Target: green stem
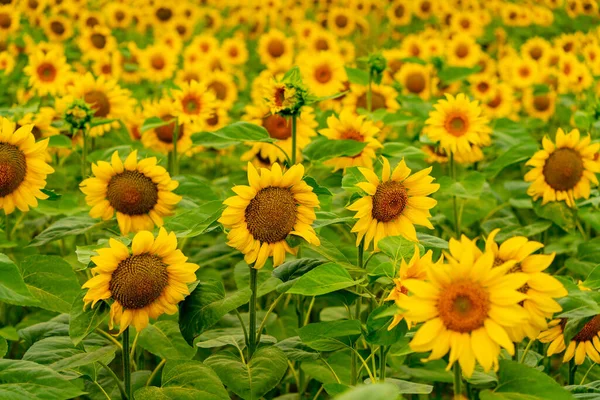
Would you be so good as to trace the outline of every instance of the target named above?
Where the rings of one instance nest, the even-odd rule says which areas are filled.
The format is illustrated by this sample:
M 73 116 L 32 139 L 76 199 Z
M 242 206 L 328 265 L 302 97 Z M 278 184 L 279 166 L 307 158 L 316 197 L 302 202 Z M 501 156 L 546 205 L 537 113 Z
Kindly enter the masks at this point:
M 150 386 L 151 383 L 154 379 L 157 374 L 164 365 L 166 363 L 166 359 L 162 359 L 160 363 L 155 368 L 146 382 L 145 386 Z
M 575 376 L 578 366 L 575 363 L 575 362 L 574 358 L 572 358 L 569 363 L 569 372 L 568 385 L 572 385 L 574 384 Z
M 356 348 L 351 354 L 351 384 L 356 385 L 358 379 L 357 366 L 357 356 L 356 351 L 357 349 L 357 344 L 352 345 Z M 358 247 L 357 262 L 357 267 L 362 269 L 364 258 L 364 240 L 360 242 Z M 360 295 L 356 300 L 354 319 L 359 320 L 360 322 L 361 300 Z M 360 287 L 358 284 L 356 291 L 360 294 Z
M 119 379 L 111 368 L 110 368 L 105 364 L 99 361 L 98 364 L 102 366 L 109 374 L 115 382 L 123 399 L 127 399 L 127 395 L 124 387 L 122 382 Z
M 595 362 L 592 362 L 590 366 L 583 377 L 579 385 L 583 385 L 588 375 L 596 364 Z
M 254 268 L 250 267 L 250 282 L 251 296 L 249 308 L 249 334 L 248 347 L 249 359 L 251 358 L 256 349 L 257 345 L 257 333 L 256 324 L 257 320 L 256 315 L 257 291 L 257 278 L 258 270 Z
M 298 294 L 297 299 L 297 318 L 298 330 L 304 326 L 304 306 L 305 298 Z M 305 377 L 304 376 L 304 372 L 301 367 L 301 360 L 297 361 L 298 377 L 298 398 L 301 400 L 303 397 L 303 390 Z
M 519 347 L 519 343 L 515 342 L 514 345 L 514 353 L 512 357 L 512 360 L 516 362 L 518 362 L 519 361 L 518 356 Z
M 284 296 L 285 292 L 281 294 L 272 302 L 272 303 L 269 309 L 268 309 L 258 330 L 257 338 L 257 342 L 260 343 L 260 339 L 262 334 L 263 329 L 264 329 L 267 322 L 268 317 L 270 314 L 275 308 L 282 297 Z
M 244 336 L 245 344 L 247 347 L 249 344 L 249 339 L 247 330 L 244 322 L 238 310 L 236 308 L 235 312 L 237 317 L 240 322 L 243 332 Z
M 520 360 L 520 363 L 524 363 L 525 359 L 526 356 L 528 352 L 534 341 L 535 340 L 531 339 L 524 350 Z
M 131 377 L 130 356 L 129 331 L 129 327 L 124 330 L 122 339 L 123 343 L 122 357 L 123 361 L 123 370 L 125 390 L 126 394 L 126 398 L 130 400 L 132 399 L 131 390 Z
M 386 356 L 387 354 L 385 346 L 381 346 L 379 349 L 380 353 L 380 374 L 379 381 L 381 382 L 385 382 L 386 372 Z
M 294 112 L 294 114 L 292 114 L 292 148 L 291 161 L 292 165 L 296 165 L 297 141 L 297 116 Z
M 577 229 L 578 229 L 584 241 L 587 241 L 587 235 L 581 223 L 581 221 L 578 212 L 577 212 L 575 220 Z
M 453 367 L 454 375 L 453 387 L 454 389 L 454 397 L 457 398 L 462 392 L 461 386 L 462 376 L 460 365 L 457 361 L 456 361 Z
M 460 240 L 461 229 L 458 208 L 457 196 L 453 195 L 453 210 L 455 226 L 455 230 L 456 238 Z M 452 180 L 456 182 L 456 170 L 454 158 L 454 154 L 450 152 L 449 164 L 451 173 Z
M 15 223 L 10 231 L 10 235 L 11 239 L 15 234 L 17 229 L 24 218 L 25 217 L 25 213 L 24 212 L 20 212 L 18 217 Z

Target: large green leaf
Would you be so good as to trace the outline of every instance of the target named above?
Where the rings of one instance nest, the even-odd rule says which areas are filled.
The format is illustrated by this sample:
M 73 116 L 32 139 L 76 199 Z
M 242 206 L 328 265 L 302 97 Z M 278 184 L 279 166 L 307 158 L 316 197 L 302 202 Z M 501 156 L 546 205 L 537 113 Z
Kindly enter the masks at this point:
M 405 320 L 401 321 L 397 326 L 390 330 L 388 329 L 392 321 L 392 317 L 386 316 L 390 308 L 395 312 L 397 309 L 397 305 L 393 304 L 386 304 L 376 308 L 369 314 L 366 325 L 367 329 L 365 338 L 368 343 L 376 345 L 389 346 L 394 344 L 404 337 L 408 329 Z
M 86 215 L 87 216 L 73 216 L 64 218 L 57 221 L 47 228 L 34 238 L 30 244 L 30 246 L 41 246 L 50 242 L 61 239 L 65 237 L 79 235 L 89 231 L 94 228 L 104 223 L 94 219 Z
M 25 258 L 21 265 L 21 269 L 23 277 L 28 289 L 39 302 L 36 306 L 49 310 L 64 313 L 69 313 L 74 300 L 80 292 L 80 285 L 75 274 L 70 265 L 59 256 L 34 255 Z
M 159 321 L 151 325 L 141 331 L 138 340 L 138 344 L 149 352 L 167 360 L 190 359 L 195 355 L 196 347 L 190 347 L 182 336 L 176 321 L 169 320 Z
M 0 359 L 4 357 L 7 354 L 8 350 L 8 345 L 7 340 L 3 337 L 0 336 Z
M 288 367 L 286 356 L 282 350 L 274 346 L 259 348 L 253 355 L 249 362 L 242 361 L 237 354 L 227 353 L 221 353 L 210 356 L 205 361 L 217 374 L 228 389 L 240 397 L 246 400 L 257 400 L 276 387 L 286 372 Z
M 299 278 L 295 283 L 286 293 L 306 295 L 304 296 L 315 296 L 324 294 L 354 286 L 358 283 L 353 280 L 347 270 L 335 263 L 326 263 L 313 269 Z
M 312 323 L 300 328 L 299 335 L 303 342 L 313 349 L 321 351 L 332 351 L 341 349 L 349 346 L 356 341 L 361 334 L 361 323 L 357 320 L 338 320 L 336 321 Z
M 463 80 L 480 70 L 480 66 L 472 67 L 458 67 L 446 66 L 439 71 L 438 74 L 439 79 L 445 84 Z
M 361 152 L 365 147 L 367 143 L 354 140 L 329 140 L 325 138 L 319 138 L 310 143 L 303 151 L 303 153 L 307 159 L 315 161 L 322 161 L 344 156 L 349 157 L 355 156 Z
M 230 398 L 219 378 L 211 368 L 198 361 L 177 361 L 171 360 L 165 364 L 162 375 L 162 383 L 161 387 L 145 387 L 138 390 L 134 393 L 134 398 L 140 400 L 163 400 L 167 399 L 178 400 L 194 400 L 198 399 L 215 400 L 227 400 Z
M 247 288 L 238 291 L 231 295 L 226 297 L 223 283 L 219 281 L 209 280 L 210 281 L 200 282 L 194 291 L 180 304 L 179 323 L 182 335 L 191 346 L 195 338 L 203 332 L 218 322 L 223 316 L 248 302 L 251 295 L 251 290 Z
M 482 391 L 480 394 L 480 400 L 545 400 L 549 399 L 556 400 L 574 400 L 573 395 L 560 386 L 556 381 L 549 376 L 538 370 L 510 360 L 500 360 L 500 367 L 498 375 L 499 379 L 499 384 L 495 389 Z
M 0 359 L 0 398 L 14 400 L 59 400 L 70 399 L 85 394 L 74 383 L 68 380 L 55 371 L 48 367 L 34 362 L 21 360 L 10 360 Z
M 542 200 L 540 200 L 533 202 L 533 209 L 536 215 L 542 218 L 550 220 L 562 228 L 567 231 L 574 231 L 576 224 L 576 217 L 574 211 L 566 205 L 566 203 L 562 201 L 548 203 L 542 206 Z
M 382 239 L 378 242 L 378 246 L 382 253 L 388 256 L 396 262 L 398 262 L 403 259 L 407 262 L 413 257 L 416 243 L 412 242 L 405 238 L 401 236 L 389 236 Z
M 264 127 L 249 122 L 239 121 L 212 132 L 193 133 L 192 138 L 195 145 L 201 145 L 209 147 L 222 147 L 244 142 L 273 142 L 274 140 L 270 138 L 269 134 Z
M 33 305 L 38 303 L 38 301 L 31 293 L 27 287 L 17 267 L 7 255 L 0 253 L 0 276 L 2 277 L 0 280 L 0 301 L 17 305 Z
M 485 168 L 484 173 L 488 178 L 494 178 L 505 168 L 513 164 L 521 162 L 530 158 L 538 148 L 536 144 L 528 142 L 520 143 L 503 152 Z
M 69 322 L 69 335 L 74 344 L 77 345 L 98 327 L 108 315 L 108 310 L 109 308 L 105 302 L 98 302 L 93 309 L 88 305 L 84 311 L 83 301 L 86 291 L 81 291 L 74 301 L 71 307 Z
M 397 386 L 391 383 L 376 383 L 378 384 L 361 385 L 353 388 L 335 397 L 336 400 L 362 400 L 366 399 L 373 400 L 394 400 L 398 398 L 400 392 Z
M 224 207 L 221 201 L 210 201 L 200 206 L 180 213 L 166 222 L 165 228 L 169 230 L 175 231 L 178 238 L 192 238 L 208 232 L 210 228 L 216 225 L 216 221 L 221 215 Z

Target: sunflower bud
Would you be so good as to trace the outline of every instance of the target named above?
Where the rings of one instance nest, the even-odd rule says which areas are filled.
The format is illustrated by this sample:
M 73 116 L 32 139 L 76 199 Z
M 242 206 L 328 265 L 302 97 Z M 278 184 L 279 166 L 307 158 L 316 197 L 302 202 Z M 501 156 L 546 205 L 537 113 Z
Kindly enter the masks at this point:
M 77 99 L 68 107 L 65 113 L 64 118 L 65 122 L 70 126 L 73 131 L 84 129 L 85 126 L 90 123 L 94 115 L 94 112 L 90 106 L 84 101 L 80 99 Z
M 382 75 L 385 70 L 387 66 L 387 61 L 385 57 L 380 53 L 377 53 L 369 55 L 368 60 L 369 69 L 372 75 L 375 82 L 380 84 Z

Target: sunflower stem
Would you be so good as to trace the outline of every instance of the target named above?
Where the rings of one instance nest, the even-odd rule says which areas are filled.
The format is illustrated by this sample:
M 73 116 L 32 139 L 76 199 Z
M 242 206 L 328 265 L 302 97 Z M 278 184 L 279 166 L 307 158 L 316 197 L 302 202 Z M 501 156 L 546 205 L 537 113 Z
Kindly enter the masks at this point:
M 379 350 L 380 354 L 380 371 L 379 382 L 385 382 L 386 374 L 386 358 L 387 354 L 386 347 L 384 346 L 380 346 Z
M 462 374 L 460 366 L 461 365 L 457 362 L 456 361 L 453 367 L 454 375 L 453 387 L 454 389 L 454 397 L 457 398 L 462 392 L 461 386 Z
M 573 385 L 575 380 L 575 375 L 578 367 L 575 363 L 575 361 L 573 357 L 569 362 L 569 370 L 568 385 Z
M 351 381 L 352 385 L 356 385 L 358 379 L 357 374 L 357 357 L 356 352 L 357 348 L 357 344 L 352 345 L 356 348 L 354 352 L 351 353 Z M 360 242 L 358 247 L 357 262 L 357 268 L 363 268 L 364 252 L 364 240 Z M 356 300 L 354 318 L 360 321 L 361 301 L 360 295 Z M 361 294 L 360 293 L 361 286 L 357 284 L 357 293 Z
M 527 345 L 521 356 L 520 363 L 524 363 L 525 359 L 526 356 L 533 343 L 536 340 L 531 339 Z
M 292 166 L 296 164 L 297 142 L 297 117 L 296 113 L 293 113 L 291 119 L 292 127 L 292 147 L 291 162 Z
M 257 293 L 257 278 L 258 270 L 254 268 L 250 267 L 250 281 L 251 297 L 249 307 L 249 331 L 248 350 L 249 360 L 255 352 L 257 345 L 257 331 L 256 327 L 257 319 L 256 313 Z
M 130 356 L 129 331 L 129 327 L 124 330 L 122 339 L 123 343 L 122 357 L 123 361 L 123 370 L 125 390 L 127 397 L 127 399 L 132 400 L 131 389 L 131 377 Z
M 459 216 L 457 199 L 456 195 L 453 195 L 453 212 L 454 216 L 455 230 L 456 238 L 460 240 L 461 226 Z M 449 164 L 452 180 L 456 182 L 456 169 L 455 164 L 454 155 L 451 151 L 449 160 Z
M 146 382 L 145 386 L 150 386 L 150 385 L 156 376 L 157 374 L 164 365 L 166 363 L 166 359 L 162 359 L 161 361 L 155 368 L 152 372 L 150 376 Z

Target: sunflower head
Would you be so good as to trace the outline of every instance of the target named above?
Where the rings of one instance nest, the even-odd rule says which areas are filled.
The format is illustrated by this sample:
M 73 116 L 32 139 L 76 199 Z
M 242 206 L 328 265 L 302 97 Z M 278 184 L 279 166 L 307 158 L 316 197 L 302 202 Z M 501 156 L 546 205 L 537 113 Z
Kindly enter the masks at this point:
M 65 112 L 64 117 L 65 122 L 70 126 L 72 131 L 77 131 L 85 128 L 91 121 L 94 115 L 94 112 L 88 103 L 81 99 L 75 99 L 68 107 Z
M 94 277 L 88 280 L 82 287 L 88 290 L 84 298 L 84 307 L 91 303 L 93 307 L 100 300 L 112 300 L 109 325 L 112 330 L 114 324 L 119 325 L 121 333 L 130 325 L 134 325 L 138 332 L 147 326 L 150 318 L 158 318 L 162 313 L 173 314 L 178 311 L 176 306 L 189 292 L 187 284 L 196 280 L 195 272 L 198 268 L 197 264 L 188 263 L 187 259 L 177 247 L 177 240 L 174 232 L 168 233 L 162 227 L 156 237 L 149 231 L 142 231 L 136 234 L 129 248 L 119 241 L 111 238 L 108 247 L 97 250 L 98 255 L 91 258 L 95 266 L 92 270 Z

